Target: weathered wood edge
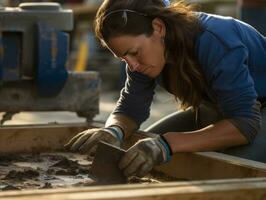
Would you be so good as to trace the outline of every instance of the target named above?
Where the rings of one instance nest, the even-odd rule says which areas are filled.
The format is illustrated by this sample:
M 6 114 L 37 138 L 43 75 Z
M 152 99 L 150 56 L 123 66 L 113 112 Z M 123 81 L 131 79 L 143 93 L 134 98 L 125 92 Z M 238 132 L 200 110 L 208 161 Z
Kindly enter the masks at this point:
M 266 198 L 266 179 L 264 178 L 251 179 L 234 179 L 226 180 L 204 181 L 180 182 L 164 183 L 144 185 L 137 184 L 129 185 L 103 186 L 80 188 L 38 190 L 14 192 L 4 192 L 0 193 L 0 199 L 15 200 L 49 199 L 64 200 L 62 199 L 75 200 L 95 199 L 99 200 L 103 199 L 108 200 L 112 200 L 116 199 L 123 200 L 150 200 L 154 199 L 159 200 L 169 200 L 175 199 L 190 200 L 194 199 L 201 200 L 214 200 L 212 199 L 221 200 L 260 200 Z

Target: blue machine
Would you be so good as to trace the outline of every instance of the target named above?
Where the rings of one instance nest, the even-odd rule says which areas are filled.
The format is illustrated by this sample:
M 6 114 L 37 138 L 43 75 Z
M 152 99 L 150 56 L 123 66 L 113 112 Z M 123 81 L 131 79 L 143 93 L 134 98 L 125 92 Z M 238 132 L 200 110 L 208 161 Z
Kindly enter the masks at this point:
M 65 67 L 68 56 L 69 40 L 68 34 L 59 31 L 44 24 L 38 24 L 37 29 L 37 37 L 38 41 L 37 46 L 38 44 L 37 51 L 38 51 L 37 56 L 37 69 L 36 73 L 38 93 L 42 96 L 51 96 L 56 95 L 60 92 L 64 85 L 67 79 L 68 74 Z
M 0 39 L 0 47 L 1 51 L 0 62 L 0 79 L 2 84 L 10 82 L 16 82 L 21 81 L 25 79 L 34 79 L 36 86 L 37 93 L 41 96 L 53 96 L 58 94 L 62 89 L 67 79 L 68 73 L 65 67 L 68 56 L 68 47 L 69 39 L 68 34 L 59 31 L 47 25 L 39 23 L 41 24 L 36 25 L 36 36 L 37 42 L 34 48 L 36 51 L 32 52 L 35 54 L 32 58 L 35 58 L 32 64 L 37 68 L 33 68 L 34 72 L 28 75 L 23 73 L 23 42 L 21 33 L 7 32 L 3 32 Z
M 56 3 L 22 3 L 16 8 L 4 8 L 0 9 L 0 112 L 6 112 L 10 115 L 22 111 L 71 111 L 76 112 L 81 116 L 85 117 L 90 120 L 98 113 L 99 105 L 99 94 L 100 80 L 97 72 L 85 72 L 81 73 L 69 72 L 66 67 L 69 51 L 69 33 L 73 28 L 73 15 L 72 10 L 61 8 L 60 4 Z
M 37 89 L 38 94 L 42 96 L 50 96 L 57 95 L 63 87 L 67 78 L 67 71 L 65 67 L 68 56 L 69 35 L 64 31 L 71 31 L 73 28 L 73 15 L 71 10 L 62 10 L 59 4 L 52 3 L 37 3 L 33 4 L 26 3 L 20 4 L 19 8 L 7 8 L 0 11 L 0 24 L 2 33 L 0 37 L 0 47 L 1 51 L 0 62 L 0 78 L 1 82 L 10 82 L 34 79 Z

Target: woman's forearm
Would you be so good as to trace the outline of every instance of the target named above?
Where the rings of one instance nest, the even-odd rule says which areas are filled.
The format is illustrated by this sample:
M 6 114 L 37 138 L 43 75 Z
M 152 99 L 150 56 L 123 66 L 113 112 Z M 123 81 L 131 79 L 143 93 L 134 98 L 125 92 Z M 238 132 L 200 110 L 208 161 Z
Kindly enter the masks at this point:
M 222 120 L 222 121 L 199 130 L 190 132 L 169 132 L 163 135 L 168 142 L 173 152 L 173 153 L 178 152 L 186 152 L 207 151 L 220 150 L 228 147 L 242 145 L 249 143 L 246 138 L 240 132 L 230 121 L 226 120 Z

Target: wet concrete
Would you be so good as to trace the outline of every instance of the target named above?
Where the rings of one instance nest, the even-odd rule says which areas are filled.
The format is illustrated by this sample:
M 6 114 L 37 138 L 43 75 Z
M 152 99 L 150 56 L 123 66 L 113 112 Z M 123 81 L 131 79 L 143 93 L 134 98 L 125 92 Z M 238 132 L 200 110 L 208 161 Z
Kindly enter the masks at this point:
M 67 187 L 71 187 L 77 185 L 81 186 L 91 184 L 94 182 L 89 176 L 89 172 L 91 161 L 87 160 L 87 156 L 78 154 L 66 153 L 53 153 L 49 154 L 38 154 L 16 155 L 4 155 L 0 156 L 0 190 L 12 190 L 35 189 L 52 188 Z
M 102 185 L 102 183 L 96 183 L 90 175 L 90 169 L 93 159 L 85 155 L 70 153 L 63 153 L 57 152 L 59 153 L 26 154 L 16 155 L 0 155 L 0 190 L 4 191 L 11 190 L 41 189 L 57 188 L 80 187 L 85 186 Z M 144 178 L 133 177 L 128 180 L 127 184 L 140 183 L 150 184 L 160 182 L 151 174 Z

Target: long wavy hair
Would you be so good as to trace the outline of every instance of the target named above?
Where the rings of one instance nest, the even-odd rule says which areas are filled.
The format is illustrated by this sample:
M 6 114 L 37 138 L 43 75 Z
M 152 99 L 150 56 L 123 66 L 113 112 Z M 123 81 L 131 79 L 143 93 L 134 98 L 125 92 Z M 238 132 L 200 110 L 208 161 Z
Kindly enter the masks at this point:
M 98 11 L 95 19 L 94 26 L 96 35 L 104 46 L 110 38 L 123 35 L 137 36 L 143 34 L 150 37 L 153 33 L 152 20 L 158 18 L 164 22 L 166 27 L 165 44 L 165 50 L 166 64 L 162 72 L 162 82 L 164 87 L 178 99 L 180 100 L 182 108 L 186 108 L 190 106 L 197 108 L 199 105 L 202 99 L 204 84 L 204 79 L 195 55 L 195 40 L 196 36 L 201 30 L 198 18 L 196 17 L 192 7 L 181 1 L 171 5 L 170 7 L 165 7 L 162 0 L 105 0 Z M 127 11 L 125 17 L 125 9 L 131 11 Z

